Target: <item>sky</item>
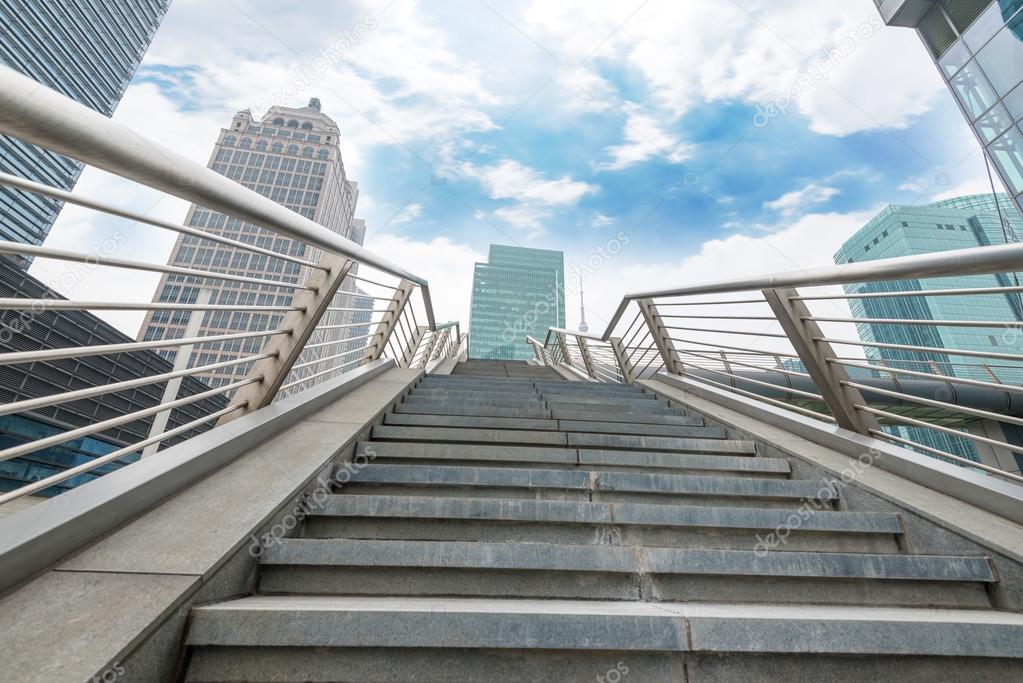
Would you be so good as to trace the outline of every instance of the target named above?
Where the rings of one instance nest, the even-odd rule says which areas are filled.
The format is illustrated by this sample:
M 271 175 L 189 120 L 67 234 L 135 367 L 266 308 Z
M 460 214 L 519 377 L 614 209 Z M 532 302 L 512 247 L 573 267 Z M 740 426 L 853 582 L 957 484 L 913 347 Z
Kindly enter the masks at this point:
M 871 0 L 632 0 L 613 4 L 576 0 L 452 0 L 441 3 L 412 0 L 282 3 L 265 0 L 175 0 L 114 118 L 204 165 L 218 134 L 235 112 L 249 107 L 259 116 L 269 105 L 303 106 L 314 96 L 340 125 L 345 171 L 360 187 L 357 215 L 368 222 L 367 246 L 429 280 L 438 320 L 468 320 L 473 264 L 484 260 L 491 242 L 565 251 L 569 327 L 579 324 L 579 287 L 586 290 L 586 317 L 599 333 L 625 293 L 827 265 L 840 244 L 887 204 L 920 202 L 990 189 L 980 148 L 913 30 L 883 27 Z M 88 252 L 118 232 L 125 236 L 117 256 L 165 263 L 174 234 L 66 206 L 46 245 Z M 40 259 L 31 271 L 69 297 L 149 301 L 159 279 L 153 274 L 122 270 L 115 281 L 100 269 L 68 277 L 60 264 Z M 88 168 L 77 191 L 161 219 L 182 222 L 188 203 Z M 108 313 L 103 316 L 134 336 L 141 319 L 137 314 Z

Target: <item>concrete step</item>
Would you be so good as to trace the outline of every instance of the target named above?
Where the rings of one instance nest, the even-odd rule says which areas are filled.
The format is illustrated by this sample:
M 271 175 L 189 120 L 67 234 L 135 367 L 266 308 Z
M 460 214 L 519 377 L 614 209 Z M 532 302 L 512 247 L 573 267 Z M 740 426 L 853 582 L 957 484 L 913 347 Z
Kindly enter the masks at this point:
M 543 390 L 538 394 L 546 401 L 552 403 L 573 403 L 583 405 L 618 406 L 624 406 L 636 408 L 643 408 L 668 406 L 668 402 L 660 399 L 652 394 L 639 394 L 625 395 L 621 394 L 609 395 L 585 393 L 581 392 L 554 392 Z
M 409 397 L 413 397 L 426 400 L 455 401 L 471 401 L 480 400 L 484 401 L 499 400 L 529 401 L 542 402 L 540 394 L 534 391 L 476 391 L 426 388 L 416 388 L 409 393 Z
M 436 399 L 428 397 L 422 397 L 411 394 L 403 400 L 403 405 L 418 406 L 427 406 L 434 405 L 491 408 L 495 414 L 501 414 L 501 408 L 522 409 L 531 409 L 537 407 L 543 408 L 544 404 L 538 397 L 532 398 L 516 398 L 512 397 L 479 399 L 458 398 Z
M 399 413 L 468 416 L 489 416 L 523 418 L 551 418 L 551 412 L 543 407 L 502 408 L 498 409 L 466 403 L 457 403 L 429 401 L 427 402 L 403 403 L 395 406 L 394 412 Z
M 710 604 L 398 597 L 258 596 L 195 608 L 186 641 L 193 649 L 185 681 L 201 682 L 282 681 L 358 681 L 362 683 L 541 683 L 608 678 L 656 683 L 687 681 L 807 681 L 806 673 L 835 682 L 874 680 L 1016 680 L 1023 660 L 1023 615 L 989 610 L 941 610 L 914 608 L 790 605 Z
M 737 476 L 788 478 L 791 472 L 789 461 L 783 458 L 760 458 L 737 455 L 706 454 L 700 451 L 692 453 L 677 453 L 560 448 L 554 439 L 567 435 L 554 432 L 523 432 L 533 438 L 544 435 L 552 438 L 546 443 L 538 441 L 532 445 L 520 444 L 440 443 L 378 440 L 360 443 L 357 452 L 376 462 L 438 460 L 451 464 L 462 463 L 471 465 L 483 462 L 492 462 L 511 467 L 537 465 L 572 467 L 589 465 L 609 470 L 674 470 L 695 473 L 727 473 Z M 377 440 L 378 435 L 390 433 L 386 427 L 373 429 L 373 438 Z
M 764 507 L 792 509 L 802 505 L 818 509 L 831 507 L 839 497 L 833 489 L 818 482 L 757 477 L 718 476 L 663 473 L 640 473 L 597 470 L 436 465 L 392 464 L 374 462 L 354 472 L 341 488 L 347 494 L 455 496 L 459 497 L 540 498 L 563 500 L 590 500 L 680 505 L 689 504 Z
M 537 418 L 531 419 L 487 416 L 468 416 L 388 413 L 384 418 L 384 424 L 397 426 L 487 428 L 545 431 L 563 431 L 683 437 L 687 435 L 690 427 L 703 427 L 703 419 L 698 417 L 684 417 L 679 425 L 654 425 L 634 423 L 594 421 L 582 420 L 559 420 Z
M 578 445 L 576 441 L 587 441 L 584 437 L 595 437 L 591 440 L 605 448 L 616 448 L 618 443 L 625 444 L 624 448 L 633 447 L 632 444 L 650 441 L 653 445 L 650 449 L 690 452 L 721 452 L 749 454 L 755 452 L 752 442 L 725 441 L 725 431 L 719 428 L 697 427 L 675 427 L 678 437 L 652 437 L 602 434 L 594 434 L 537 430 L 472 428 L 460 427 L 380 425 L 373 428 L 371 437 L 376 440 L 425 441 L 459 443 L 493 443 L 557 445 L 561 446 Z M 716 442 L 712 444 L 704 444 L 708 440 Z
M 754 547 L 760 542 L 763 550 L 773 531 L 786 529 L 784 549 L 832 552 L 893 553 L 899 549 L 896 537 L 903 532 L 898 515 L 887 513 L 861 513 L 816 511 L 794 526 L 788 510 L 722 507 L 652 505 L 580 501 L 353 495 L 331 495 L 306 520 L 302 536 L 312 538 L 332 538 L 605 544 L 613 540 L 624 545 L 717 548 Z
M 621 415 L 684 416 L 683 412 L 664 403 L 658 403 L 654 405 L 640 404 L 636 402 L 626 404 L 596 403 L 592 404 L 575 402 L 565 401 L 545 401 L 547 408 L 553 411 L 570 411 L 586 413 L 590 415 L 590 419 L 603 420 L 612 415 Z
M 688 426 L 691 420 L 703 418 L 686 416 L 682 411 L 672 414 L 654 414 L 617 411 L 599 411 L 583 409 L 578 410 L 559 408 L 550 412 L 553 418 L 564 420 L 574 420 L 594 422 L 619 423 L 635 426 L 640 425 Z
M 988 558 L 877 554 L 812 553 L 780 551 L 760 553 L 750 550 L 655 548 L 601 544 L 584 545 L 536 543 L 326 539 L 282 539 L 262 553 L 260 593 L 317 594 L 441 595 L 586 599 L 640 600 L 647 594 L 670 600 L 705 600 L 714 593 L 747 602 L 835 604 L 873 604 L 986 608 L 991 606 L 984 584 L 995 582 Z
M 756 454 L 756 444 L 751 441 L 725 439 L 725 432 L 717 428 L 692 428 L 705 430 L 706 438 L 684 438 L 653 436 L 567 432 L 567 441 L 569 446 L 610 450 L 630 450 L 682 452 L 715 453 L 752 456 Z
M 384 425 L 418 427 L 481 428 L 516 429 L 538 431 L 558 431 L 559 425 L 558 420 L 537 418 L 515 418 L 507 417 L 440 415 L 396 413 L 390 413 L 384 416 Z

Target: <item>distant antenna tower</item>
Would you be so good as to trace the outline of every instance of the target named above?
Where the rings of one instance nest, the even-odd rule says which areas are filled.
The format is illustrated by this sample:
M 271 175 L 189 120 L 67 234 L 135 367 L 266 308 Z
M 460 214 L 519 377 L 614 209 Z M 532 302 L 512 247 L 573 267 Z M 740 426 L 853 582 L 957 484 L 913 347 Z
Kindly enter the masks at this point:
M 589 328 L 587 322 L 586 324 L 585 316 L 584 293 L 582 289 L 580 291 L 580 307 L 581 321 L 578 328 L 580 332 L 584 333 L 588 332 Z

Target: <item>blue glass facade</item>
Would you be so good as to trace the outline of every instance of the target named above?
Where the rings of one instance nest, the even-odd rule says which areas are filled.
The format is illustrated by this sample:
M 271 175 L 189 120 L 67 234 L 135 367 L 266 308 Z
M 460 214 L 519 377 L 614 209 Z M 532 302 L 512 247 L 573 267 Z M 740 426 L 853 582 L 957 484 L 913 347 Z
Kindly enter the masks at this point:
M 851 237 L 835 256 L 835 263 L 841 264 L 1016 242 L 1016 234 L 1023 234 L 1023 219 L 1013 210 L 1004 214 L 1002 223 L 993 195 L 971 195 L 919 206 L 889 206 Z M 922 346 L 954 350 L 1023 354 L 1023 299 L 1016 293 L 969 296 L 909 297 L 850 300 L 850 308 L 855 318 L 873 318 L 935 320 L 962 320 L 1006 323 L 1004 328 L 943 327 L 893 324 L 856 324 L 862 341 Z M 865 347 L 865 354 L 874 364 L 991 382 L 1023 384 L 1023 364 L 954 354 Z M 848 294 L 858 293 L 1017 286 L 1023 279 L 1023 273 L 1007 273 L 858 284 L 845 287 Z M 921 428 L 892 427 L 887 430 L 928 446 L 978 460 L 975 446 L 967 440 Z M 1004 212 L 1009 199 L 1003 194 L 999 198 Z
M 111 115 L 129 83 L 169 5 L 171 0 L 63 0 L 59 2 L 34 0 L 0 0 L 0 63 L 24 74 L 106 115 Z M 67 190 L 73 189 L 83 167 L 76 161 L 5 136 L 0 136 L 0 171 Z M 35 195 L 0 187 L 0 239 L 38 245 L 44 241 L 61 207 L 61 203 Z
M 487 264 L 477 263 L 474 272 L 469 335 L 469 358 L 474 359 L 501 360 L 529 360 L 535 356 L 526 339 L 527 335 L 543 341 L 549 327 L 565 327 L 564 257 L 562 252 L 497 245 L 491 245 Z
M 933 5 L 916 27 L 918 32 L 996 170 L 1012 197 L 1008 200 L 1023 214 L 1023 0 L 941 0 Z

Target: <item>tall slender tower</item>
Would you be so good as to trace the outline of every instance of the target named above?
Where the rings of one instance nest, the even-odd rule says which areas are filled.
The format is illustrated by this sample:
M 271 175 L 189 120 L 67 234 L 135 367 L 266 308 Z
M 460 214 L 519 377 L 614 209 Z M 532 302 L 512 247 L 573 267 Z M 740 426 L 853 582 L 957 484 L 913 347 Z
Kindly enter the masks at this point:
M 314 98 L 303 108 L 272 107 L 260 121 L 247 109 L 236 113 L 228 127 L 221 130 L 208 164 L 211 169 L 356 242 L 362 244 L 366 224 L 354 218 L 359 187 L 347 178 L 340 151 L 340 131 L 336 122 L 321 112 L 320 100 Z M 303 282 L 312 274 L 298 264 L 187 236 L 180 235 L 169 258 L 170 265 L 291 282 Z M 212 304 L 290 306 L 294 293 L 292 289 L 217 280 L 196 281 L 196 278 L 170 274 L 162 276 L 154 301 L 194 303 L 202 290 L 209 290 Z M 265 229 L 193 204 L 186 215 L 186 224 L 219 235 L 315 261 L 321 251 L 298 241 L 283 238 Z M 221 311 L 205 315 L 200 336 L 274 328 L 284 313 L 261 314 Z M 196 345 L 189 367 L 208 365 L 258 352 L 265 340 L 256 338 Z M 140 341 L 181 337 L 188 322 L 188 312 L 163 311 L 148 312 L 139 334 Z M 249 372 L 251 362 L 200 375 L 214 388 L 241 379 Z M 354 283 L 348 280 L 336 296 L 332 308 L 353 309 Z M 352 322 L 352 312 L 330 312 L 323 318 L 323 325 L 334 327 Z M 299 363 L 338 353 L 340 348 L 324 347 L 305 351 Z M 318 338 L 317 342 L 339 341 L 351 337 L 350 330 L 337 328 Z M 309 367 L 298 372 L 312 375 L 323 368 Z M 161 352 L 172 361 L 174 350 Z M 299 374 L 287 380 L 303 379 Z
M 135 0 L 131 2 L 104 2 L 97 0 L 64 0 L 57 2 L 38 0 L 0 0 L 0 64 L 11 68 L 107 116 L 111 115 L 122 97 L 168 8 L 171 0 Z M 42 245 L 63 203 L 37 194 L 0 187 L 0 239 L 35 245 Z M 73 189 L 83 168 L 80 162 L 0 134 L 0 170 L 28 179 L 65 190 Z M 29 258 L 13 257 L 21 266 L 28 266 Z
M 587 333 L 589 331 L 589 327 L 585 319 L 584 291 L 580 287 L 580 318 L 579 331 L 583 333 Z

